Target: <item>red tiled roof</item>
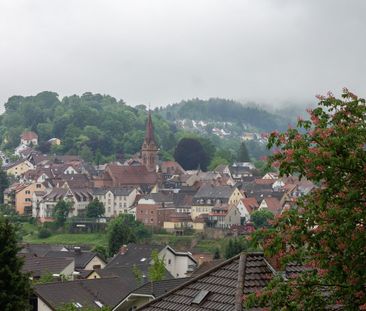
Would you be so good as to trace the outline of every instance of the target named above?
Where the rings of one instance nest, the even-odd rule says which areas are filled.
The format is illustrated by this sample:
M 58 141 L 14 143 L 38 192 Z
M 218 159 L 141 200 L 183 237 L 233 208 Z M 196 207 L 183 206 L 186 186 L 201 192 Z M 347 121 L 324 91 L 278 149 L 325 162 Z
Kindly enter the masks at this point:
M 125 166 L 113 164 L 108 164 L 106 169 L 109 173 L 116 184 L 121 185 L 152 185 L 156 184 L 157 180 L 157 175 L 153 172 L 149 172 L 145 166 Z
M 31 131 L 26 131 L 28 132 L 23 132 L 21 135 L 21 139 L 27 140 L 38 139 L 38 136 L 35 132 Z
M 272 197 L 268 197 L 264 199 L 267 205 L 269 210 L 276 214 L 281 212 L 282 207 L 280 201 L 276 198 Z
M 257 209 L 258 209 L 259 205 L 256 199 L 251 197 L 247 197 L 249 198 L 245 198 L 241 199 L 242 202 L 247 209 L 249 213 L 251 213 Z
M 255 184 L 262 185 L 269 185 L 273 184 L 276 180 L 272 179 L 255 179 Z

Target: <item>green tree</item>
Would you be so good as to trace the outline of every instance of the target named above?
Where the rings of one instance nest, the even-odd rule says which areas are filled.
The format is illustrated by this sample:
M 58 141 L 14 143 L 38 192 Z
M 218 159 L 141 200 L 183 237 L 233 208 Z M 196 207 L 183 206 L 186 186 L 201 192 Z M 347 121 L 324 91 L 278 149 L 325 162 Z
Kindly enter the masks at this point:
M 59 200 L 61 201 L 58 201 L 54 209 L 54 210 L 53 214 L 57 225 L 60 227 L 62 227 L 66 221 L 73 205 L 72 202 L 63 200 Z
M 366 101 L 344 89 L 341 98 L 335 98 L 330 92 L 327 97 L 319 96 L 318 106 L 310 112 L 310 120 L 299 120 L 296 128 L 290 128 L 284 133 L 273 132 L 269 139 L 269 147 L 278 147 L 278 152 L 270 157 L 270 164 L 278 167 L 281 175 L 296 175 L 306 178 L 319 186 L 297 200 L 297 207 L 285 212 L 275 221 L 274 229 L 264 230 L 262 245 L 266 246 L 264 250 L 283 266 L 288 262 L 296 262 L 307 265 L 313 269 L 288 280 L 277 278 L 260 294 L 250 297 L 259 305 L 269 307 L 273 310 L 328 310 L 337 305 L 343 310 L 361 310 L 366 308 L 366 295 L 365 286 L 366 282 L 365 257 L 366 244 L 365 233 L 366 207 L 366 150 L 365 146 L 366 128 Z
M 143 275 L 143 274 L 139 268 L 134 264 L 132 268 L 132 272 L 135 278 L 137 285 L 142 285 Z
M 270 227 L 270 221 L 274 219 L 274 216 L 272 212 L 266 209 L 263 209 L 255 211 L 251 214 L 251 220 L 256 228 L 266 228 Z
M 239 149 L 238 154 L 238 161 L 241 162 L 250 162 L 250 159 L 248 151 L 246 147 L 246 146 L 245 142 L 242 142 Z
M 208 156 L 204 150 L 201 144 L 197 139 L 189 138 L 182 138 L 179 142 L 175 150 L 174 155 L 175 160 L 186 170 L 192 170 L 196 169 L 200 167 L 203 171 L 207 169 L 208 161 Z
M 95 199 L 89 203 L 86 208 L 86 216 L 90 218 L 98 218 L 104 215 L 105 211 L 105 209 L 104 204 L 97 199 Z
M 212 160 L 208 168 L 210 170 L 215 170 L 215 168 L 219 167 L 217 166 L 224 164 L 222 165 L 227 165 L 230 163 L 227 160 L 218 156 L 215 156 Z
M 50 283 L 55 281 L 53 276 L 52 273 L 48 272 L 49 273 L 45 273 L 34 283 L 39 284 L 43 284 Z
M 83 146 L 82 146 L 80 151 L 79 153 L 81 158 L 85 161 L 91 163 L 93 159 L 93 153 L 91 149 L 86 145 L 85 145 Z
M 166 271 L 164 262 L 164 258 L 159 258 L 159 254 L 157 250 L 153 250 L 151 255 L 152 259 L 152 263 L 148 271 L 149 280 L 152 281 L 159 281 L 163 279 L 165 275 Z
M 110 222 L 107 229 L 108 247 L 109 254 L 112 255 L 116 254 L 122 245 L 141 240 L 142 238 L 151 236 L 151 233 L 139 222 L 134 219 L 133 215 L 127 214 L 122 214 Z
M 20 310 L 29 310 L 30 284 L 29 276 L 22 273 L 23 259 L 18 254 L 20 249 L 18 245 L 16 230 L 9 220 L 2 217 L 0 217 L 0 309 L 5 311 Z
M 229 242 L 226 244 L 224 252 L 225 254 L 225 258 L 228 259 L 238 254 L 243 251 L 248 250 L 249 246 L 247 241 L 242 238 L 236 238 L 232 239 L 229 239 Z

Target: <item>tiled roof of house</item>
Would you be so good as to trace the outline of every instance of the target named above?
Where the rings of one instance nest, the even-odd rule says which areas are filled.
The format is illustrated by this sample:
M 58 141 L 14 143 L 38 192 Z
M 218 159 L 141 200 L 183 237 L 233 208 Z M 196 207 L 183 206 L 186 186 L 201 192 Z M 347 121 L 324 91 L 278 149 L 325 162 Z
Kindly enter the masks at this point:
M 226 260 L 224 259 L 218 259 L 216 260 L 204 262 L 196 269 L 193 272 L 191 276 L 194 277 L 198 276 L 208 271 L 221 264 Z
M 89 279 L 64 282 L 52 283 L 36 285 L 35 290 L 36 295 L 50 307 L 54 310 L 65 304 L 77 303 L 84 307 L 100 308 L 103 306 L 115 307 L 126 295 L 134 289 L 134 285 L 122 278 L 115 277 L 114 278 Z
M 24 132 L 20 135 L 21 139 L 26 140 L 38 139 L 38 136 L 35 132 L 31 131 L 27 131 L 25 132 Z
M 24 266 L 23 264 L 22 271 L 25 272 L 29 272 L 34 277 L 39 277 L 45 274 L 49 273 L 53 274 L 57 274 L 61 273 L 64 269 L 74 261 L 72 258 L 54 258 L 38 257 L 30 255 L 25 255 Z
M 134 294 L 151 295 L 152 295 L 157 298 L 165 294 L 169 291 L 181 285 L 186 282 L 191 278 L 187 277 L 185 278 L 175 278 L 171 279 L 152 282 L 148 282 L 133 291 Z
M 255 292 L 264 288 L 273 277 L 273 269 L 264 258 L 263 254 L 259 253 L 243 253 L 224 262 L 187 282 L 168 293 L 138 309 L 146 311 L 173 311 L 177 310 L 184 311 L 205 310 L 232 311 L 237 305 L 242 306 L 243 295 Z
M 55 251 L 60 251 L 66 248 L 62 245 L 44 244 L 24 244 L 22 248 L 20 252 L 20 253 L 25 254 L 29 254 L 34 255 L 39 257 L 43 257 L 46 253 L 52 250 Z
M 216 186 L 205 184 L 200 187 L 200 188 L 194 197 L 195 199 L 200 198 L 221 199 L 229 199 L 233 192 L 236 189 L 230 186 Z
M 75 262 L 75 268 L 78 269 L 85 269 L 86 265 L 96 256 L 98 256 L 96 253 L 87 251 L 53 251 L 51 250 L 45 254 L 45 257 L 50 258 L 74 258 Z
M 263 199 L 266 203 L 269 210 L 275 214 L 277 214 L 281 212 L 282 207 L 280 201 L 276 198 L 272 197 L 268 197 Z
M 146 244 L 141 244 L 129 243 L 125 249 L 123 254 L 119 253 L 107 264 L 105 268 L 118 267 L 133 267 L 134 264 L 138 264 L 147 262 L 148 265 L 151 260 L 151 255 L 153 250 L 161 251 L 164 248 L 161 246 Z
M 149 172 L 146 167 L 142 165 L 138 166 L 125 166 L 113 164 L 109 164 L 105 170 L 108 170 L 114 182 L 120 186 L 123 185 L 152 185 L 156 184 L 157 180 L 157 175 L 153 172 Z
M 3 167 L 4 170 L 7 170 L 16 166 L 22 163 L 26 163 L 29 162 L 25 159 L 20 159 L 12 163 L 10 163 L 8 164 Z
M 250 197 L 245 198 L 241 199 L 242 202 L 247 209 L 249 213 L 251 213 L 256 210 L 258 209 L 259 205 L 256 199 L 257 198 Z

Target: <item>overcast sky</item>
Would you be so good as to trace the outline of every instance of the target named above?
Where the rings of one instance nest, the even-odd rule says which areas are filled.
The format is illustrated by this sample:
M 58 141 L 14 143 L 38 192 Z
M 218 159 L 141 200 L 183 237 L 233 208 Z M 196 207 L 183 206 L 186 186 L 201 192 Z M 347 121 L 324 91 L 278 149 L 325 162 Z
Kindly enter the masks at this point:
M 154 107 L 192 98 L 224 97 L 244 101 L 250 100 L 273 105 L 295 102 L 306 103 L 313 102 L 314 95 L 331 90 L 335 92 L 346 86 L 359 95 L 366 98 L 366 0 L 358 0 L 147 0 L 0 0 L 0 103 L 4 103 L 12 95 L 33 95 L 44 90 L 57 91 L 61 96 L 91 92 L 111 95 L 132 105 L 150 103 Z

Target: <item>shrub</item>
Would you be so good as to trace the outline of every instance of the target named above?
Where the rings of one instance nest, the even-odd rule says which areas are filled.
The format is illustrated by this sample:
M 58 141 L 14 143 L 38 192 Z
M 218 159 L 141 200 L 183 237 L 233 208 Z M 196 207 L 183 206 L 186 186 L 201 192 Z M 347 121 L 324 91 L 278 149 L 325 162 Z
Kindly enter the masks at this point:
M 45 228 L 41 228 L 39 232 L 38 233 L 38 238 L 43 239 L 47 238 L 51 236 L 51 231 Z

